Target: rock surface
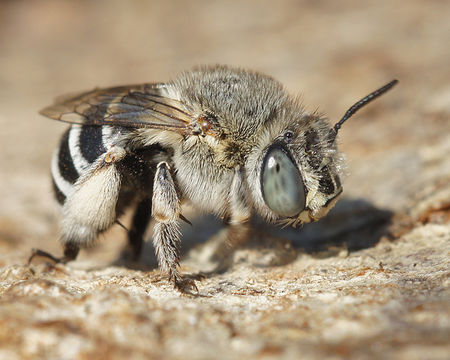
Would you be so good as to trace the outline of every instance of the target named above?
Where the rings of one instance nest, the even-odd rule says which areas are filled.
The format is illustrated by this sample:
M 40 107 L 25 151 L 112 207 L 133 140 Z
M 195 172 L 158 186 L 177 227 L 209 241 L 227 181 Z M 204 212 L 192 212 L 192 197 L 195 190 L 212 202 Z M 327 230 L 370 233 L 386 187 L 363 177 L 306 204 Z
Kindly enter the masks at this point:
M 245 3 L 192 1 L 187 9 L 176 3 L 120 1 L 74 2 L 44 0 L 37 2 L 0 2 L 0 201 L 0 359 L 134 359 L 339 358 L 450 359 L 450 306 L 449 275 L 450 233 L 450 77 L 448 37 L 450 4 L 443 1 L 411 1 L 402 5 L 387 1 L 299 1 Z M 77 261 L 64 266 L 38 260 L 27 266 L 27 259 L 33 246 L 58 254 L 58 209 L 52 197 L 48 174 L 50 154 L 65 126 L 37 117 L 37 110 L 61 93 L 107 85 L 167 80 L 179 71 L 201 63 L 225 63 L 244 66 L 268 73 L 283 82 L 290 91 L 300 93 L 308 110 L 320 109 L 336 120 L 351 103 L 396 76 L 401 85 L 347 122 L 340 135 L 340 144 L 348 159 L 350 173 L 344 184 L 344 197 L 325 219 L 300 229 L 280 229 L 255 221 L 252 241 L 232 254 L 231 267 L 221 274 L 208 272 L 215 267 L 209 256 L 216 244 L 206 240 L 220 228 L 219 221 L 192 215 L 194 226 L 183 228 L 183 272 L 194 275 L 205 273 L 196 295 L 183 295 L 174 290 L 156 268 L 150 241 L 146 246 L 142 261 L 133 265 L 122 260 L 125 234 L 119 226 L 106 233 L 95 248 L 84 251 Z

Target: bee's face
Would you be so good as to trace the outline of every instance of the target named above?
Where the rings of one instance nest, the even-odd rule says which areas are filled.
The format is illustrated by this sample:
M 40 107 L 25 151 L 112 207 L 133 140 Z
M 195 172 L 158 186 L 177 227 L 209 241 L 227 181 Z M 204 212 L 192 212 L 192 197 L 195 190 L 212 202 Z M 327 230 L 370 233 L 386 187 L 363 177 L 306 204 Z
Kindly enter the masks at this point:
M 341 180 L 343 164 L 342 156 L 338 154 L 335 142 L 329 140 L 330 128 L 327 121 L 317 116 L 302 115 L 280 130 L 269 129 L 273 136 L 267 136 L 270 140 L 261 145 L 257 155 L 249 158 L 249 165 L 257 167 L 251 174 L 255 177 L 248 182 L 254 184 L 257 191 L 253 191 L 255 196 L 254 202 L 260 213 L 270 220 L 274 220 L 293 225 L 315 221 L 326 215 L 329 210 L 333 207 L 342 191 Z M 284 124 L 290 121 L 284 120 L 277 123 Z
M 280 218 L 289 223 L 295 224 L 299 222 L 304 223 L 317 220 L 325 215 L 334 205 L 342 191 L 340 179 L 339 175 L 334 173 L 332 169 L 328 166 L 323 164 L 315 169 L 311 168 L 307 169 L 298 165 L 289 151 L 284 147 L 278 145 L 274 145 L 268 148 L 263 160 L 260 178 L 261 190 L 263 199 L 267 207 Z M 308 175 L 305 171 L 309 171 Z

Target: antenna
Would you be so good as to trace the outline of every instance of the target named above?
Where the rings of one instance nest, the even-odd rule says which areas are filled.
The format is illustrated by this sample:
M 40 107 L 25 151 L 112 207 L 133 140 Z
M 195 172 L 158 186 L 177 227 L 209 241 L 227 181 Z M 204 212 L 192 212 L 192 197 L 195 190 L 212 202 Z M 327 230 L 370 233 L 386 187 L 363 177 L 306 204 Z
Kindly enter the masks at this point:
M 330 139 L 332 143 L 335 139 L 339 130 L 345 121 L 347 120 L 360 109 L 369 103 L 389 90 L 399 82 L 395 79 L 378 89 L 363 98 L 350 107 L 344 115 L 339 122 L 338 121 L 330 131 Z

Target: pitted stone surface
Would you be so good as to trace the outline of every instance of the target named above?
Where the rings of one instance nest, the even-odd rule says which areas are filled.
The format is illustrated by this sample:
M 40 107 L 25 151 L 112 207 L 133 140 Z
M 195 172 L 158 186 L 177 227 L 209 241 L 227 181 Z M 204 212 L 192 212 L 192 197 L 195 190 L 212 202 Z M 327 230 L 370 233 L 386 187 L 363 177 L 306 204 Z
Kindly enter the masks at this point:
M 449 279 L 450 231 L 450 75 L 448 38 L 450 5 L 443 1 L 413 1 L 400 5 L 389 1 L 301 2 L 192 2 L 184 9 L 172 2 L 65 2 L 46 0 L 38 2 L 4 2 L 0 4 L 0 207 L 0 359 L 260 359 L 339 358 L 450 359 L 450 302 Z M 201 63 L 228 63 L 260 70 L 280 80 L 292 93 L 299 92 L 308 110 L 320 109 L 336 120 L 355 101 L 396 76 L 401 84 L 359 113 L 343 127 L 338 139 L 349 163 L 343 198 L 324 220 L 300 229 L 280 229 L 255 221 L 252 241 L 232 254 L 231 265 L 224 273 L 208 273 L 216 266 L 209 258 L 216 244 L 205 240 L 220 229 L 220 223 L 185 210 L 195 226 L 183 228 L 183 273 L 205 273 L 197 295 L 183 295 L 174 290 L 156 268 L 151 242 L 147 243 L 141 263 L 129 264 L 120 257 L 125 243 L 125 231 L 117 226 L 102 236 L 97 247 L 82 252 L 78 260 L 63 266 L 40 261 L 25 264 L 33 246 L 58 254 L 58 209 L 50 191 L 49 168 L 51 153 L 65 125 L 38 117 L 37 110 L 62 93 L 101 86 L 169 80 L 175 73 Z

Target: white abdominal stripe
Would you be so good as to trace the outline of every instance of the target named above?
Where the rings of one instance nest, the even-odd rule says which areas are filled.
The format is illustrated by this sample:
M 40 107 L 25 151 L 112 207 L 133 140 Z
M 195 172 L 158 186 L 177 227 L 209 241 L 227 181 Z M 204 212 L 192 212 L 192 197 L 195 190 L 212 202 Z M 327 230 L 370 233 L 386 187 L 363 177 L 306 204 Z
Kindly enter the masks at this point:
M 73 125 L 69 132 L 69 140 L 68 138 L 70 153 L 71 157 L 74 165 L 79 175 L 91 165 L 91 164 L 83 155 L 80 148 L 80 137 L 82 126 L 80 125 Z
M 115 139 L 115 135 L 114 128 L 109 126 L 83 125 L 74 124 L 64 133 L 59 146 L 53 154 L 51 166 L 51 171 L 57 199 L 61 203 L 74 192 L 73 186 L 80 176 L 84 174 L 100 156 L 104 154 L 108 149 L 112 147 Z

